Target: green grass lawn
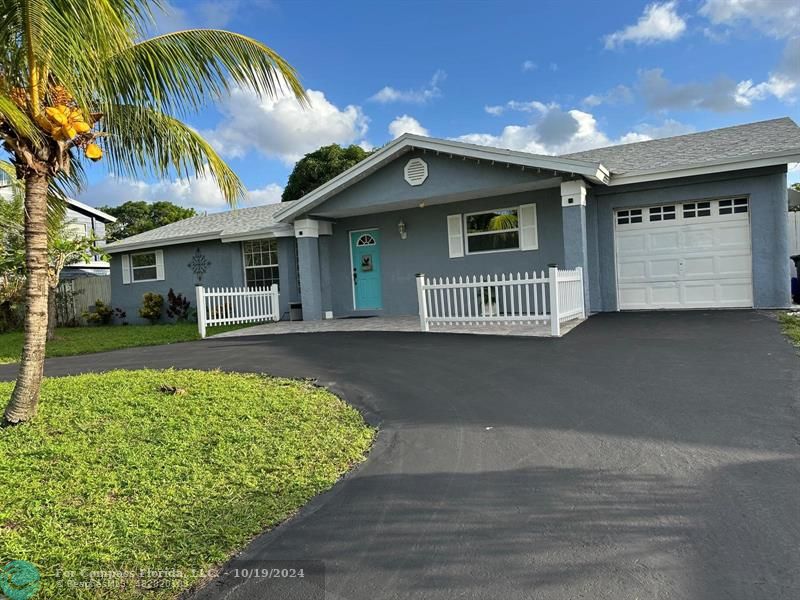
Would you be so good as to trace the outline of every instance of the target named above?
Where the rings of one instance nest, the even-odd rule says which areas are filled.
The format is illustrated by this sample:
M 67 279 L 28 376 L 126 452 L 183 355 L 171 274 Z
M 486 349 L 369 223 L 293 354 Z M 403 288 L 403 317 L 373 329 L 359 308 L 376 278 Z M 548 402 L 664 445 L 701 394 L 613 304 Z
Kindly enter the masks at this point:
M 332 486 L 345 473 L 364 458 L 375 434 L 358 412 L 327 391 L 306 382 L 251 375 L 179 370 L 141 370 L 45 379 L 39 413 L 30 423 L 0 430 L 0 565 L 11 559 L 32 561 L 42 573 L 42 590 L 35 598 L 172 598 L 199 579 L 197 573 L 222 562 L 256 534 L 286 519 L 315 495 Z M 73 586 L 87 577 L 60 576 L 58 572 L 133 571 L 182 571 L 181 577 L 154 577 L 152 583 L 162 588 L 147 593 L 135 587 L 136 579 L 126 580 L 121 589 L 87 589 Z M 0 382 L 0 397 L 7 398 L 13 384 Z M 162 392 L 161 385 L 178 387 L 178 393 Z
M 783 313 L 778 316 L 784 332 L 795 344 L 800 345 L 800 314 L 796 313 Z
M 195 323 L 177 323 L 173 324 L 77 327 L 73 328 L 57 328 L 56 338 L 47 344 L 47 357 L 78 355 L 130 347 L 157 345 L 201 339 Z M 23 341 L 23 332 L 0 333 L 0 364 L 17 362 L 21 354 Z M 208 335 L 219 333 L 243 327 L 242 325 L 209 327 Z

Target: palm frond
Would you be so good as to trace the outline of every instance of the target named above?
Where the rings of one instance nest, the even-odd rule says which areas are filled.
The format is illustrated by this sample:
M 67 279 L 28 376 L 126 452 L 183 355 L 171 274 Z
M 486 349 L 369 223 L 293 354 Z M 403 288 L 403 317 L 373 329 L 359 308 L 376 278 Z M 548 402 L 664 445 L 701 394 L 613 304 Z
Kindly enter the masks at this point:
M 36 144 L 41 143 L 42 139 L 41 131 L 25 111 L 21 110 L 10 97 L 0 91 L 0 122 L 5 122 L 20 135 L 30 140 Z
M 158 111 L 138 106 L 119 105 L 102 121 L 106 136 L 103 140 L 110 170 L 121 175 L 167 177 L 175 175 L 186 177 L 197 174 L 210 176 L 218 185 L 226 201 L 232 205 L 243 198 L 245 189 L 241 181 L 207 141 L 198 133 L 177 119 Z
M 304 106 L 309 101 L 294 69 L 274 51 L 262 43 L 239 34 L 220 30 L 202 30 L 194 29 L 162 35 L 141 42 L 116 54 L 101 65 L 98 80 L 102 86 L 101 96 L 112 103 L 149 106 L 171 114 L 185 114 L 190 110 L 197 110 L 209 100 L 218 98 L 228 91 L 232 84 L 248 87 L 265 97 L 275 97 L 284 93 L 292 93 Z M 114 106 L 100 108 L 105 113 L 112 111 Z

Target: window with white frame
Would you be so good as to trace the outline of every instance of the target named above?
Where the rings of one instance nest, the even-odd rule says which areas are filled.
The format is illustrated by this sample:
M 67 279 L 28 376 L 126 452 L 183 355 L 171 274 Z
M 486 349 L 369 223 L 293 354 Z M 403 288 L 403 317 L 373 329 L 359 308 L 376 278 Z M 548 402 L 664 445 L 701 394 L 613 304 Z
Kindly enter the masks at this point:
M 155 251 L 141 253 L 131 254 L 130 258 L 131 276 L 132 281 L 136 282 L 151 281 L 158 280 L 157 252 Z
M 245 270 L 245 282 L 247 287 L 259 287 L 264 286 L 268 287 L 279 282 L 278 250 L 276 239 L 262 239 L 260 240 L 252 240 L 243 242 L 243 254 Z
M 518 208 L 514 207 L 469 214 L 465 215 L 466 248 L 468 253 L 475 253 L 519 249 L 520 245 Z

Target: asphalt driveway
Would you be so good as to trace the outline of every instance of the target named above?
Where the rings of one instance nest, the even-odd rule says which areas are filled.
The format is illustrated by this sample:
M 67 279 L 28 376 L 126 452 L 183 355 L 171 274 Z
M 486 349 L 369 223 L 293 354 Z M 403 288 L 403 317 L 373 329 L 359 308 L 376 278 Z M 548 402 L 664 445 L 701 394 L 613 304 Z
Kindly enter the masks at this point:
M 47 361 L 47 375 L 108 368 L 185 367 L 259 371 L 285 376 L 314 377 L 361 409 L 382 428 L 375 449 L 361 468 L 277 530 L 257 538 L 231 567 L 258 565 L 267 560 L 322 560 L 325 566 L 327 599 L 465 598 L 630 599 L 799 598 L 800 590 L 800 360 L 770 316 L 751 311 L 597 315 L 562 339 L 483 337 L 402 333 L 345 333 L 222 339 Z M 195 597 L 202 599 L 314 598 L 306 584 L 229 575 L 211 583 Z M 13 377 L 13 368 L 2 367 L 0 377 Z

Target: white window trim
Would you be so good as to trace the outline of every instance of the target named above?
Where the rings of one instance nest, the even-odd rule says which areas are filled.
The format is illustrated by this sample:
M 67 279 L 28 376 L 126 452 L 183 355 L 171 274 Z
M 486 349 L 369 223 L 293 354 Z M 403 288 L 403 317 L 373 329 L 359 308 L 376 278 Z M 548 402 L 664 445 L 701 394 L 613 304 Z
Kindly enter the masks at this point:
M 274 267 L 278 268 L 279 279 L 280 277 L 280 263 L 277 239 L 275 238 L 258 238 L 251 240 L 246 240 L 241 242 L 241 250 L 243 273 L 243 285 L 246 289 L 248 287 L 247 274 L 248 269 L 265 268 L 269 268 Z M 275 241 L 275 249 L 276 263 L 267 265 L 253 265 L 248 267 L 246 263 L 245 246 L 248 242 L 253 242 L 256 241 Z M 279 281 L 275 284 L 279 285 Z M 298 288 L 299 286 L 299 280 L 298 282 Z
M 151 282 L 164 280 L 163 253 L 159 261 L 159 253 L 163 252 L 161 249 L 138 252 L 129 254 L 130 283 L 133 284 Z M 138 267 L 134 267 L 132 258 L 135 256 L 146 255 L 153 254 L 155 261 L 153 265 Z M 145 269 L 148 268 L 156 268 L 156 277 L 149 279 L 136 279 L 134 276 L 136 269 Z
M 464 251 L 466 255 L 491 254 L 495 253 L 514 252 L 522 251 L 521 242 L 521 228 L 519 224 L 519 218 L 520 206 L 507 206 L 507 207 L 487 209 L 463 214 L 463 235 Z M 502 211 L 507 211 L 516 209 L 518 218 L 518 228 L 476 233 L 469 233 L 466 219 L 470 216 Z M 518 246 L 515 248 L 511 248 L 491 250 L 470 251 L 468 241 L 470 237 L 477 237 L 485 235 L 491 235 L 503 233 L 516 232 L 518 233 Z

